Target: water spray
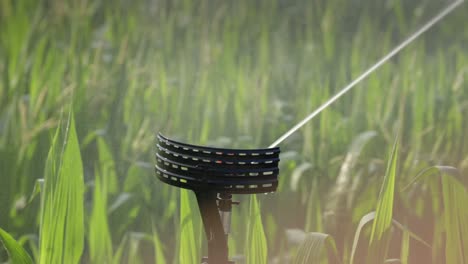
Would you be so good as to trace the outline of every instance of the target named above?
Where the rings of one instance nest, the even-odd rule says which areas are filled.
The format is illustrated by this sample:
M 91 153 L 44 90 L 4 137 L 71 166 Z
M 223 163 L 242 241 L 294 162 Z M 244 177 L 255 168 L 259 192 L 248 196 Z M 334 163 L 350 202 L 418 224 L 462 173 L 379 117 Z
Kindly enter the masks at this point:
M 343 88 L 336 94 L 311 113 L 289 130 L 272 143 L 269 147 L 275 147 L 286 139 L 303 126 L 312 119 L 353 88 L 381 66 L 391 59 L 402 50 L 424 33 L 440 21 L 465 1 L 463 0 L 458 0 L 447 7 L 437 15 L 429 21 L 418 30 L 407 38 L 392 50 L 364 72 L 354 80 Z

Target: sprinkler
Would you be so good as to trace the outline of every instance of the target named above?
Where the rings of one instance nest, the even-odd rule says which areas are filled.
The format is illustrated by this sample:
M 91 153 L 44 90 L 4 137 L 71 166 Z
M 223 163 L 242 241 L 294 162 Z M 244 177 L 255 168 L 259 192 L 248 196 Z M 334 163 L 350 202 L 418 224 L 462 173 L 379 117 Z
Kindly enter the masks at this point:
M 280 149 L 276 146 L 332 104 L 392 58 L 416 39 L 440 21 L 464 2 L 464 0 L 458 0 L 449 5 L 420 28 L 346 86 L 276 140 L 266 149 L 228 149 L 199 146 L 178 142 L 167 138 L 159 133 L 157 137 L 156 174 L 161 181 L 174 186 L 191 190 L 195 192 L 208 242 L 208 257 L 203 257 L 202 263 L 209 264 L 233 264 L 234 262 L 228 260 L 228 254 L 227 237 L 230 231 L 230 218 L 232 206 L 239 203 L 232 200 L 232 194 L 246 194 L 267 193 L 276 191 L 278 184 L 278 166 Z
M 202 263 L 217 264 L 229 264 L 234 262 L 228 260 L 228 254 L 227 237 L 230 231 L 230 221 L 232 206 L 239 203 L 232 200 L 232 194 L 245 194 L 268 193 L 276 191 L 278 184 L 278 167 L 280 151 L 279 147 L 263 149 L 231 149 L 215 148 L 192 145 L 175 141 L 158 134 L 157 139 L 156 166 L 156 175 L 161 181 L 174 186 L 191 190 L 195 193 L 208 242 L 208 256 L 202 259 Z

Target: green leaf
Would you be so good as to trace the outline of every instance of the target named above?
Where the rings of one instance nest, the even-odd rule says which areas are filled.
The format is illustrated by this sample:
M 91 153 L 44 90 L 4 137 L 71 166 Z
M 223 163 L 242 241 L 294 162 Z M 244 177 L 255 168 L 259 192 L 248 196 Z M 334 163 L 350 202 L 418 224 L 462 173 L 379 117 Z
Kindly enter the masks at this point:
M 97 140 L 99 161 L 99 171 L 102 178 L 102 185 L 105 189 L 107 193 L 111 194 L 115 194 L 118 190 L 118 184 L 115 167 L 115 163 L 110 150 L 103 138 L 99 137 Z
M 375 220 L 376 214 L 375 212 L 370 212 L 362 217 L 359 223 L 355 233 L 352 247 L 351 251 L 350 264 L 355 263 L 356 253 L 357 255 L 357 250 L 361 236 L 362 230 L 370 223 Z M 418 242 L 431 249 L 431 246 L 419 236 L 397 221 L 392 219 L 393 226 L 399 229 L 403 232 L 404 236 L 408 236 L 412 238 Z M 402 248 L 406 246 L 402 245 Z M 368 251 L 368 248 L 365 249 Z
M 438 228 L 443 228 L 445 231 L 445 253 L 446 263 L 468 263 L 468 255 L 465 254 L 468 252 L 468 212 L 465 207 L 466 203 L 468 203 L 468 192 L 466 186 L 459 180 L 461 176 L 459 172 L 456 168 L 449 166 L 433 166 L 424 170 L 416 176 L 410 184 L 402 189 L 404 190 L 408 189 L 415 182 L 420 181 L 431 175 L 437 175 L 441 177 L 440 181 L 442 186 L 442 192 L 443 210 L 441 219 L 438 222 Z M 441 197 L 433 197 L 433 199 L 438 199 Z
M 349 148 L 343 163 L 342 163 L 338 177 L 337 177 L 333 192 L 332 192 L 334 196 L 339 196 L 346 192 L 350 185 L 351 175 L 352 170 L 355 166 L 362 151 L 366 144 L 378 134 L 374 131 L 367 131 L 358 135 L 353 141 Z M 334 209 L 336 208 L 336 204 L 333 208 Z M 339 200 L 338 198 L 333 200 Z
M 109 262 L 112 258 L 112 242 L 108 224 L 107 207 L 107 194 L 106 187 L 102 181 L 101 177 L 97 172 L 96 174 L 93 196 L 93 206 L 89 226 L 89 242 L 90 258 L 93 263 L 104 263 Z
M 89 243 L 90 257 L 93 263 L 102 263 L 109 262 L 113 256 L 112 241 L 109 228 L 108 211 L 107 206 L 108 194 L 111 193 L 116 192 L 117 189 L 115 168 L 113 160 L 107 146 L 102 138 L 98 138 L 97 140 L 99 152 L 99 160 L 98 167 L 95 171 L 95 176 L 93 198 L 93 206 L 89 225 Z
M 297 253 L 294 263 L 298 264 L 317 263 L 321 263 L 323 259 L 323 255 L 324 251 L 328 253 L 328 257 L 329 263 L 340 263 L 338 254 L 334 239 L 330 235 L 322 233 L 311 232 L 311 233 L 306 234 L 305 238 L 303 242 L 300 246 Z
M 296 167 L 292 173 L 291 177 L 290 186 L 292 191 L 297 191 L 298 189 L 299 182 L 305 172 L 313 167 L 312 164 L 308 163 L 309 162 L 305 162 L 300 165 Z
M 131 201 L 134 197 L 129 193 L 125 193 L 125 192 L 119 194 L 108 208 L 107 210 L 109 214 L 111 214 L 127 203 Z
M 405 229 L 403 232 L 403 234 L 401 246 L 401 251 L 400 255 L 401 263 L 404 264 L 408 264 L 408 260 L 410 251 L 410 232 L 407 232 L 409 231 Z
M 246 260 L 246 264 L 262 264 L 267 263 L 267 244 L 262 222 L 261 211 L 257 199 L 257 195 L 252 195 L 250 199 L 249 212 L 249 217 L 247 235 L 247 240 L 245 244 Z
M 468 263 L 468 212 L 466 209 L 466 205 L 468 202 L 468 193 L 462 184 L 452 177 L 442 177 L 442 189 L 444 210 L 443 215 L 445 224 L 446 238 L 445 250 L 446 258 L 446 263 Z
M 180 191 L 180 242 L 179 263 L 195 264 L 200 262 L 199 252 L 200 246 L 196 239 L 194 218 L 196 215 L 191 205 L 189 195 L 190 191 L 182 189 Z
M 0 239 L 9 256 L 10 259 L 13 264 L 32 264 L 33 262 L 30 256 L 29 255 L 19 243 L 8 233 L 2 229 L 0 227 Z
M 393 146 L 389 161 L 385 175 L 384 182 L 381 188 L 377 205 L 376 213 L 372 228 L 369 244 L 369 251 L 367 261 L 367 263 L 381 263 L 385 260 L 390 238 L 390 229 L 392 222 L 394 194 L 398 152 L 398 142 L 396 140 Z
M 40 178 L 42 179 L 36 179 L 33 189 L 33 190 L 29 199 L 29 203 L 31 203 L 34 199 L 41 191 L 42 188 L 43 190 L 44 180 L 44 179 Z
M 152 226 L 153 240 L 155 259 L 155 263 L 158 264 L 165 264 L 167 263 L 165 258 L 164 256 L 163 247 L 157 231 L 156 226 L 154 219 L 152 219 Z
M 370 212 L 362 217 L 359 223 L 355 233 L 352 247 L 350 260 L 350 264 L 353 264 L 356 256 L 357 249 L 363 228 L 372 221 L 374 220 L 375 216 L 375 212 Z
M 334 212 L 337 218 L 341 218 L 347 211 L 352 209 L 354 201 L 354 197 L 357 193 L 356 188 L 358 188 L 360 180 L 359 174 L 352 173 L 366 144 L 378 134 L 374 131 L 366 131 L 359 134 L 352 142 L 348 149 L 348 151 L 340 168 L 339 173 L 331 190 L 326 201 L 326 211 Z M 341 235 L 341 230 L 347 229 L 346 223 L 344 226 L 334 221 L 327 221 L 327 228 L 330 230 L 335 230 L 334 232 Z M 335 236 L 336 239 L 344 239 L 338 236 Z M 341 225 L 340 228 L 336 225 Z
M 419 182 L 420 181 L 425 180 L 426 177 L 433 175 L 445 176 L 443 175 L 455 177 L 453 178 L 458 179 L 460 178 L 460 174 L 457 168 L 450 166 L 446 166 L 438 165 L 436 166 L 432 166 L 423 170 L 419 173 L 418 173 L 416 177 L 413 178 L 410 183 L 401 190 L 403 192 L 408 190 L 415 182 Z
M 57 130 L 46 162 L 44 189 L 42 199 L 43 209 L 40 228 L 40 263 L 46 264 L 53 263 L 67 263 L 71 264 L 79 262 L 83 250 L 84 238 L 84 222 L 83 209 L 84 193 L 83 170 L 80 151 L 74 123 L 73 113 L 70 111 L 66 124 L 62 123 Z

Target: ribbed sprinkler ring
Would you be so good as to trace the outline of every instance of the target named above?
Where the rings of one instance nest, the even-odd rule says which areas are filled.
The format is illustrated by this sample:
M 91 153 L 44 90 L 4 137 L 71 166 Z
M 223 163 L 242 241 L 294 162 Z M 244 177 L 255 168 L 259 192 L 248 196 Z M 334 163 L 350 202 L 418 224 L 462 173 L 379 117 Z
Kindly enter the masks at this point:
M 267 193 L 276 191 L 278 184 L 278 177 L 279 171 L 278 167 L 280 150 L 278 147 L 263 149 L 232 149 L 216 148 L 192 145 L 172 140 L 159 133 L 157 137 L 155 174 L 161 181 L 176 187 L 193 190 L 196 195 L 208 242 L 208 257 L 202 258 L 202 263 L 217 264 L 230 264 L 235 263 L 228 260 L 228 252 L 227 239 L 230 229 L 230 220 L 232 205 L 239 203 L 232 200 L 232 194 L 244 194 Z

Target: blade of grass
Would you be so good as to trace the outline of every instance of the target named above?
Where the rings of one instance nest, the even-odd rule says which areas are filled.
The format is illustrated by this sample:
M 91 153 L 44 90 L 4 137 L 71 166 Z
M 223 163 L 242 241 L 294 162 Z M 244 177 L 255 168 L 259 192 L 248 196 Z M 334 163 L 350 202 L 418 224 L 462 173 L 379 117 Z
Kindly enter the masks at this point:
M 102 137 L 97 138 L 98 148 L 99 163 L 100 173 L 102 176 L 102 183 L 104 188 L 106 188 L 107 193 L 111 194 L 115 194 L 118 190 L 118 182 L 116 174 L 115 167 L 114 159 L 108 146 Z
M 404 264 L 408 264 L 408 261 L 410 249 L 410 234 L 405 228 L 403 231 L 403 234 L 401 246 L 401 251 L 400 255 L 401 263 Z
M 468 213 L 465 206 L 468 201 L 468 192 L 460 182 L 455 180 L 453 177 L 442 177 L 442 187 L 444 211 L 443 215 L 445 224 L 446 236 L 445 253 L 446 251 L 446 263 L 468 263 Z
M 246 264 L 262 264 L 267 263 L 267 244 L 262 222 L 261 213 L 257 198 L 257 195 L 253 195 L 250 197 L 249 212 L 249 219 L 247 233 L 247 240 L 245 244 L 246 260 Z
M 379 196 L 377 206 L 375 219 L 373 223 L 369 244 L 369 252 L 367 260 L 367 263 L 380 263 L 384 261 L 386 257 L 386 254 L 390 237 L 390 229 L 392 221 L 394 196 L 395 180 L 396 176 L 398 152 L 398 140 L 395 140 L 387 167 L 383 184 Z
M 89 242 L 90 258 L 93 263 L 107 263 L 113 258 L 112 242 L 108 224 L 107 209 L 107 186 L 103 183 L 100 175 L 96 172 L 96 177 L 94 182 L 93 205 L 89 226 Z
M 105 263 L 111 261 L 113 256 L 112 240 L 109 228 L 108 211 L 108 194 L 116 192 L 117 188 L 114 164 L 111 154 L 102 138 L 97 138 L 99 162 L 95 173 L 93 200 L 93 206 L 89 226 L 89 242 L 90 258 L 93 263 Z
M 358 245 L 359 245 L 359 241 L 363 228 L 372 221 L 374 220 L 375 216 L 375 212 L 370 212 L 362 217 L 359 223 L 355 233 L 352 247 L 350 260 L 350 264 L 354 264 L 354 261 L 356 257 Z
M 164 255 L 162 244 L 157 231 L 155 222 L 153 218 L 152 219 L 152 226 L 153 240 L 155 259 L 155 263 L 158 264 L 165 264 L 167 263 L 165 258 Z
M 70 111 L 66 123 L 62 123 L 57 130 L 48 156 L 45 172 L 45 176 L 42 219 L 40 227 L 40 259 L 39 263 L 43 264 L 54 263 L 79 263 L 83 249 L 84 239 L 84 220 L 83 209 L 84 193 L 83 170 L 80 151 L 74 123 L 73 113 Z
M 0 229 L 0 239 L 4 247 L 8 254 L 10 259 L 13 264 L 32 264 L 33 262 L 31 258 L 27 252 L 24 249 L 11 235 L 1 228 Z
M 371 222 L 375 220 L 376 214 L 375 212 L 370 212 L 362 217 L 359 223 L 355 233 L 351 251 L 350 264 L 356 263 L 356 258 L 360 256 L 357 255 L 357 251 L 359 244 L 360 238 L 364 228 L 368 226 Z M 406 234 L 413 239 L 418 242 L 431 249 L 431 246 L 419 236 L 397 221 L 392 219 L 393 226 L 401 230 L 405 234 Z M 365 250 L 368 251 L 368 249 Z
M 466 252 L 468 252 L 468 215 L 467 211 L 464 207 L 465 203 L 468 202 L 468 192 L 466 186 L 459 180 L 461 177 L 459 172 L 456 168 L 449 166 L 433 166 L 424 170 L 415 177 L 402 191 L 406 191 L 413 183 L 424 180 L 427 177 L 431 175 L 437 175 L 441 177 L 440 181 L 442 186 L 442 198 L 443 208 L 442 217 L 439 221 L 438 226 L 443 225 L 445 232 L 445 253 L 446 263 L 466 263 L 468 260 L 468 256 Z M 433 197 L 433 199 L 439 199 L 439 197 Z M 437 195 L 438 192 L 432 192 Z M 438 244 L 438 241 L 434 242 Z
M 190 191 L 181 189 L 180 192 L 180 242 L 179 263 L 195 264 L 199 263 L 200 259 L 199 254 L 200 246 L 197 242 L 195 231 L 195 224 L 193 220 L 195 216 L 194 212 L 191 207 L 189 194 Z

